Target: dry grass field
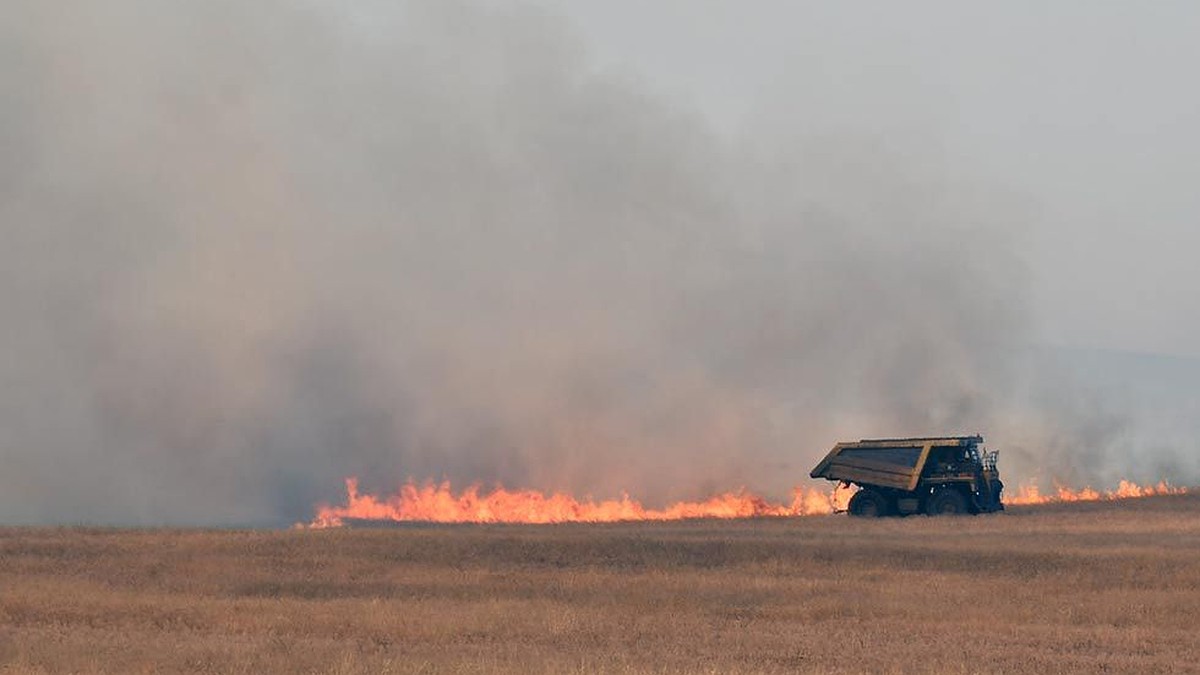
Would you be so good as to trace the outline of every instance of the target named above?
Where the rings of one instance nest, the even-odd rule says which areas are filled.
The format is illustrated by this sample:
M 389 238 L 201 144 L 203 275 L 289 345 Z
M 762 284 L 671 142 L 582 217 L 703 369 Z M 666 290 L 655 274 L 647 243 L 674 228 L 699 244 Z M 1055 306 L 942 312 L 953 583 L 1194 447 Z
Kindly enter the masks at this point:
M 82 672 L 557 673 L 1013 672 L 1200 672 L 1200 495 L 1106 503 L 1015 509 L 994 516 L 856 521 L 843 516 L 754 521 L 545 526 L 452 526 L 320 531 L 179 531 L 83 529 L 0 529 L 0 673 Z

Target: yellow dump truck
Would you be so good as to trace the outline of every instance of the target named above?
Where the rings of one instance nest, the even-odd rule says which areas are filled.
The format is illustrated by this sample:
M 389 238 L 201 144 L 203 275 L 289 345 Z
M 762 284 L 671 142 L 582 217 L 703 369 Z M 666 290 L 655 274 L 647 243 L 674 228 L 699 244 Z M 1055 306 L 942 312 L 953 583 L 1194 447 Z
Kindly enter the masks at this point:
M 848 509 L 851 515 L 867 517 L 921 513 L 939 515 L 993 512 L 1003 510 L 1001 495 L 1003 487 L 996 465 L 997 453 L 984 450 L 982 435 L 884 439 L 866 439 L 855 442 L 838 443 L 812 471 L 810 476 L 856 485 L 860 488 L 851 498 Z

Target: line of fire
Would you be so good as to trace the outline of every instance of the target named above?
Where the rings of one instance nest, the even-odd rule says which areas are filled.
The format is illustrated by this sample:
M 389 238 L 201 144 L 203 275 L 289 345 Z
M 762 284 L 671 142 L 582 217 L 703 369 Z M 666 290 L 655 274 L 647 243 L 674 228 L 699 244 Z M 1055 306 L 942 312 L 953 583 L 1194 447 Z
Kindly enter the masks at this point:
M 340 505 L 320 504 L 312 521 L 301 526 L 316 528 L 411 522 L 537 524 L 796 517 L 847 513 L 855 517 L 972 515 L 1003 511 L 1005 506 L 1126 499 L 1185 493 L 1188 489 L 1163 482 L 1144 485 L 1122 479 L 1114 489 L 1072 488 L 1056 483 L 1053 491 L 1044 493 L 1035 483 L 1029 482 L 1006 494 L 998 466 L 998 451 L 985 449 L 982 435 L 873 439 L 837 443 L 809 474 L 811 478 L 832 481 L 832 489 L 797 485 L 787 501 L 773 501 L 744 489 L 717 494 L 702 500 L 677 502 L 655 509 L 628 495 L 606 501 L 532 489 L 485 488 L 474 484 L 456 492 L 449 482 L 409 481 L 394 494 L 384 496 L 361 493 L 357 477 L 346 478 L 346 501 Z

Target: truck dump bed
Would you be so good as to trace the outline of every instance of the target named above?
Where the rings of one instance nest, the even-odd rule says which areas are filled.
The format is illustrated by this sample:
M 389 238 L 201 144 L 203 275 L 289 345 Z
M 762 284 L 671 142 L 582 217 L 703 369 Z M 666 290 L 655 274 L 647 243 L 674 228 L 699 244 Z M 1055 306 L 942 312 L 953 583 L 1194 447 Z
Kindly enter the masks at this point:
M 982 443 L 982 436 L 971 436 L 885 439 L 866 439 L 856 442 L 838 443 L 812 471 L 810 477 L 867 485 L 887 487 L 910 492 L 916 488 L 927 460 L 933 448 L 973 446 Z

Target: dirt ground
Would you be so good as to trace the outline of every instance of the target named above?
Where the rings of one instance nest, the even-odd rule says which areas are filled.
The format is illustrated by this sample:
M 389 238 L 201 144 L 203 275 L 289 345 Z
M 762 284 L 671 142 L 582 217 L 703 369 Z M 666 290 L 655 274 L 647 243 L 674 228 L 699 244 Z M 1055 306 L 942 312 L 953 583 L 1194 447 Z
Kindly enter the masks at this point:
M 0 529 L 0 673 L 85 672 L 541 673 L 1034 672 L 1200 672 L 1200 494 L 1105 503 L 1021 508 L 990 516 L 859 521 L 843 516 L 747 521 L 541 526 L 414 526 L 384 530 L 266 531 L 55 529 Z

